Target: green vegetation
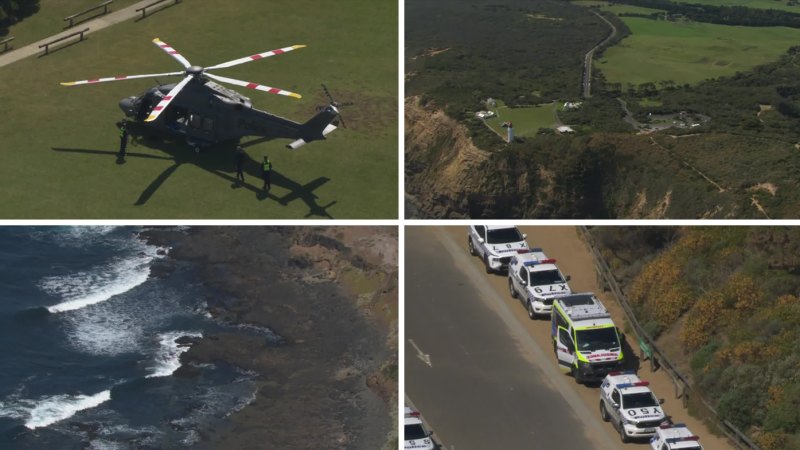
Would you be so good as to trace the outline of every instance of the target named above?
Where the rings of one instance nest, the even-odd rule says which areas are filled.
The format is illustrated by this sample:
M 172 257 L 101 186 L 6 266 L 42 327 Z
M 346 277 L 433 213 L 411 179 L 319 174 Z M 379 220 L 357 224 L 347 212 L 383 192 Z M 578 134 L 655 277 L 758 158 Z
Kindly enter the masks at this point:
M 602 58 L 595 61 L 595 67 L 602 71 L 608 82 L 640 84 L 670 80 L 679 84 L 694 83 L 710 78 L 732 75 L 775 60 L 788 49 L 800 41 L 800 29 L 781 27 L 757 27 L 731 26 L 692 22 L 677 22 L 631 17 L 622 17 L 632 34 L 617 45 L 606 50 Z
M 686 0 L 685 3 L 700 4 L 719 6 L 726 6 L 733 7 L 737 6 L 758 9 L 775 9 L 793 12 L 796 13 L 800 13 L 800 3 L 795 0 Z
M 397 4 L 364 0 L 347 0 L 331 10 L 310 2 L 239 0 L 235 7 L 223 2 L 197 0 L 169 7 L 141 21 L 130 20 L 92 34 L 86 41 L 57 51 L 45 57 L 30 57 L 0 69 L 0 177 L 3 193 L 2 216 L 6 218 L 158 219 L 284 218 L 325 217 L 324 205 L 333 218 L 391 218 L 397 215 Z M 127 165 L 114 164 L 119 141 L 115 122 L 123 116 L 117 105 L 120 99 L 143 92 L 156 83 L 149 79 L 64 88 L 57 82 L 120 74 L 155 73 L 179 69 L 179 65 L 150 42 L 155 36 L 164 39 L 195 64 L 213 64 L 256 52 L 294 44 L 307 44 L 309 48 L 225 70 L 222 75 L 276 86 L 304 94 L 299 100 L 246 90 L 255 106 L 298 121 L 306 120 L 327 100 L 319 85 L 324 82 L 340 102 L 354 102 L 342 110 L 348 127 L 337 130 L 325 141 L 315 142 L 295 152 L 285 149 L 286 139 L 263 142 L 247 147 L 246 186 L 235 190 L 235 159 L 230 147 L 208 149 L 198 155 L 181 142 L 141 140 L 128 145 Z M 262 195 L 258 162 L 268 153 L 275 167 L 269 196 Z M 313 190 L 302 186 L 316 181 L 322 185 Z
M 63 18 L 100 4 L 104 0 L 72 0 L 68 1 L 58 0 L 39 0 L 39 9 L 37 13 L 11 25 L 8 29 L 7 34 L 15 36 L 14 48 L 19 48 L 23 46 L 40 40 L 63 31 L 68 22 L 63 21 Z M 110 6 L 110 12 L 117 11 L 134 3 L 138 0 L 116 0 Z M 103 10 L 87 14 L 88 17 Z M 81 29 L 76 24 L 75 29 Z M 0 35 L 4 34 L 0 29 Z
M 39 7 L 39 0 L 0 0 L 0 36 L 5 35 L 9 26 L 38 11 Z
M 723 419 L 728 420 L 747 433 L 765 450 L 796 448 L 800 447 L 800 384 L 796 376 L 800 367 L 800 297 L 800 257 L 800 229 L 779 227 L 638 228 L 600 227 L 592 230 L 635 306 L 637 316 L 643 323 L 656 323 L 655 336 L 679 334 L 680 346 L 661 346 L 681 366 L 690 367 L 695 386 L 716 408 Z
M 632 5 L 618 4 L 613 4 L 606 1 L 597 1 L 591 0 L 587 1 L 579 0 L 574 2 L 575 4 L 588 7 L 596 7 L 603 11 L 610 12 L 617 15 L 650 15 L 656 13 L 663 12 L 660 10 Z
M 524 107 L 510 108 L 498 102 L 497 108 L 493 109 L 497 115 L 485 121 L 495 132 L 502 136 L 506 136 L 507 130 L 501 125 L 509 121 L 513 123 L 515 136 L 528 137 L 535 136 L 539 129 L 544 128 L 553 128 L 555 125 L 555 111 L 556 103 Z

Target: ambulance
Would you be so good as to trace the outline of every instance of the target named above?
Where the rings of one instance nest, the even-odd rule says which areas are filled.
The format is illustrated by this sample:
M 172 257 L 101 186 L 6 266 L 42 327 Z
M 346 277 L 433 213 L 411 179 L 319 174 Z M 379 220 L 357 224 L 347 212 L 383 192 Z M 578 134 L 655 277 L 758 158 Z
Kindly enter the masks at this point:
M 608 311 L 593 293 L 580 293 L 556 298 L 553 302 L 551 317 L 551 336 L 553 340 L 553 348 L 562 371 L 571 373 L 578 383 L 600 381 L 611 372 L 622 370 L 624 359 L 620 333 L 612 320 Z

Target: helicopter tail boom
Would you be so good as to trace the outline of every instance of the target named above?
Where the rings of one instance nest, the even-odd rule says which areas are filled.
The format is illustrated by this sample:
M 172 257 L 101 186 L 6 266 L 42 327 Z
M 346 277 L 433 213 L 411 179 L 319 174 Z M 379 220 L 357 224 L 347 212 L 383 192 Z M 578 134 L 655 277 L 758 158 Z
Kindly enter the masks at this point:
M 329 105 L 301 126 L 299 132 L 300 137 L 291 143 L 287 144 L 287 148 L 296 149 L 312 141 L 325 139 L 327 135 L 337 128 L 332 123 L 340 113 L 334 105 Z

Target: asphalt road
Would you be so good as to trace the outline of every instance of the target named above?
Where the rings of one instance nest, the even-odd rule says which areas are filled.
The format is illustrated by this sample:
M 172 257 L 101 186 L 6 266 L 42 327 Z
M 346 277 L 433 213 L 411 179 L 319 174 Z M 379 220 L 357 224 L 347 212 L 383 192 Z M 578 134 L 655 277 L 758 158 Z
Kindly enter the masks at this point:
M 464 237 L 456 243 L 444 229 L 431 227 L 406 227 L 405 280 L 405 392 L 434 429 L 434 438 L 448 450 L 525 449 L 620 449 L 619 438 L 602 423 L 596 410 L 582 401 L 576 393 L 573 380 L 562 374 L 554 363 L 551 349 L 542 347 L 534 341 L 493 287 L 486 283 L 487 276 L 465 250 L 466 229 L 459 227 Z

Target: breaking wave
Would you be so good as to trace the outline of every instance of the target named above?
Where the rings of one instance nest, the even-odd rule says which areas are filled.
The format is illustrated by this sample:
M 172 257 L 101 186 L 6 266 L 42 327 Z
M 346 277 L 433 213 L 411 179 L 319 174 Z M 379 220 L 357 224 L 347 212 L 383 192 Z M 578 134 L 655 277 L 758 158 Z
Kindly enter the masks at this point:
M 71 417 L 80 411 L 93 408 L 111 399 L 111 390 L 106 390 L 93 395 L 73 395 L 65 394 L 48 397 L 37 400 L 29 400 L 23 399 L 7 403 L 0 403 L 0 416 L 25 420 L 25 427 L 32 430 L 37 428 L 44 427 Z
M 151 369 L 151 373 L 145 377 L 151 378 L 168 376 L 175 372 L 181 366 L 180 359 L 180 355 L 189 349 L 189 345 L 182 345 L 177 342 L 178 339 L 185 336 L 198 338 L 202 337 L 202 333 L 196 332 L 185 332 L 178 331 L 159 334 L 159 341 L 160 347 L 155 356 L 155 366 Z

